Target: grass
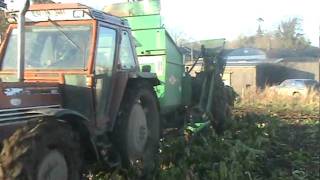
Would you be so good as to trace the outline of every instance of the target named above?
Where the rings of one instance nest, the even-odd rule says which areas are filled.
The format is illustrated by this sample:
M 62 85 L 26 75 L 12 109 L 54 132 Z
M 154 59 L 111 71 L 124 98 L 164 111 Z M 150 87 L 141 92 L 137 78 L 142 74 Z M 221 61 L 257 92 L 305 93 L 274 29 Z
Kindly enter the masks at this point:
M 249 110 L 256 109 L 263 109 L 274 112 L 296 112 L 307 113 L 317 115 L 319 114 L 320 102 L 320 96 L 319 92 L 312 91 L 306 96 L 298 96 L 296 97 L 292 96 L 288 96 L 277 94 L 271 87 L 267 87 L 263 90 L 253 91 L 254 90 L 248 91 L 241 98 L 240 102 L 237 103 L 237 107 L 240 108 Z

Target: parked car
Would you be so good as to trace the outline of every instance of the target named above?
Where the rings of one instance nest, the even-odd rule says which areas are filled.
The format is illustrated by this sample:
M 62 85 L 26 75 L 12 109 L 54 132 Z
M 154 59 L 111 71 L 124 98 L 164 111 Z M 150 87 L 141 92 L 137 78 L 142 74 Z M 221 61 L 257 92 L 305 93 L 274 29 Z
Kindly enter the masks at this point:
M 275 86 L 273 88 L 277 93 L 282 95 L 297 96 L 301 95 L 305 96 L 309 94 L 311 91 L 320 92 L 320 85 L 316 80 L 310 79 L 288 79 L 284 81 L 280 84 L 281 85 Z

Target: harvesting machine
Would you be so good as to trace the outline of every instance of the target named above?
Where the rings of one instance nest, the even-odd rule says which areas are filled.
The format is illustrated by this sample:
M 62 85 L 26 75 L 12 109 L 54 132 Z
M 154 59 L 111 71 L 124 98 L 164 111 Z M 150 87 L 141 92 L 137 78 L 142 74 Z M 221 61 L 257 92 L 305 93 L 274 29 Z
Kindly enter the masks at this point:
M 211 122 L 218 131 L 222 129 L 223 121 L 228 118 L 229 106 L 221 77 L 225 64 L 217 58 L 213 58 L 205 47 L 202 47 L 202 57 L 205 70 L 193 79 L 185 69 L 181 53 L 160 21 L 159 1 L 137 2 L 118 4 L 106 7 L 101 11 L 79 4 L 37 4 L 29 6 L 29 1 L 25 1 L 25 5 L 20 11 L 7 13 L 10 24 L 5 34 L 5 39 L 1 45 L 0 56 L 0 179 L 20 179 L 37 180 L 54 179 L 69 180 L 80 179 L 85 166 L 99 162 L 110 168 L 118 167 L 134 169 L 139 179 L 150 179 L 157 166 L 157 156 L 162 129 L 166 127 L 188 124 L 188 130 L 195 131 Z

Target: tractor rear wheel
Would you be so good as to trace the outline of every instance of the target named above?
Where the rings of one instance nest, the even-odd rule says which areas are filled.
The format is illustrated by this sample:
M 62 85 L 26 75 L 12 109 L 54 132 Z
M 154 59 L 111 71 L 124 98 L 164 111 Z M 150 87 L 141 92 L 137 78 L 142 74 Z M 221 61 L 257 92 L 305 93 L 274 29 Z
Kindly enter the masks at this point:
M 23 128 L 16 131 L 11 137 L 4 141 L 4 145 L 0 157 L 0 179 L 5 180 L 50 180 L 54 179 L 65 180 L 71 180 L 80 179 L 80 167 L 81 167 L 79 138 L 77 134 L 73 132 L 71 127 L 67 123 L 54 120 L 40 120 L 30 124 Z
M 121 154 L 123 167 L 133 171 L 133 176 L 139 179 L 151 179 L 157 166 L 157 161 L 159 144 L 160 134 L 160 121 L 157 98 L 152 88 L 149 84 L 143 83 L 143 84 L 131 86 L 126 92 L 122 105 L 119 120 L 120 123 L 116 130 L 117 137 L 119 138 L 117 144 Z

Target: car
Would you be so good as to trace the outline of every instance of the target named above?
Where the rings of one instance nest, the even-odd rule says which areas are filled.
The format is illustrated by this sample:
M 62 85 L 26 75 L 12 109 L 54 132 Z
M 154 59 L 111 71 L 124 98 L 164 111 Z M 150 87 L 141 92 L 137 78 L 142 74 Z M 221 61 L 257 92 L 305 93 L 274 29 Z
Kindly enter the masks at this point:
M 310 79 L 288 79 L 286 80 L 285 80 L 277 86 L 275 86 L 271 89 L 274 89 L 276 92 L 277 93 L 281 95 L 298 96 L 302 95 L 305 96 L 309 94 L 311 93 L 309 92 L 320 92 L 320 84 L 316 80 Z

